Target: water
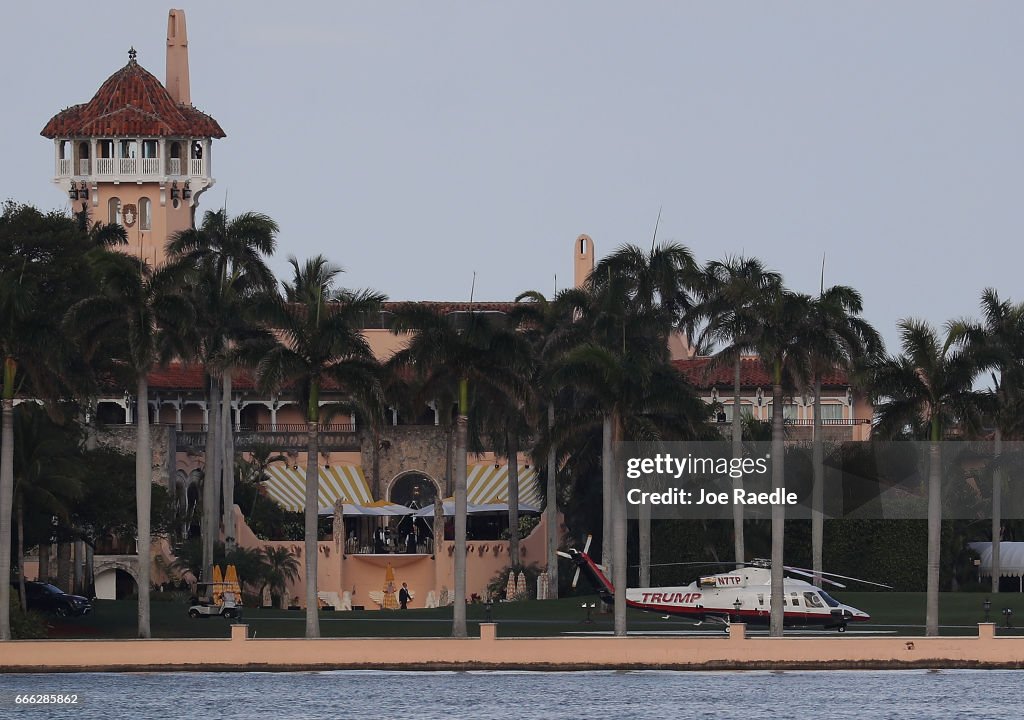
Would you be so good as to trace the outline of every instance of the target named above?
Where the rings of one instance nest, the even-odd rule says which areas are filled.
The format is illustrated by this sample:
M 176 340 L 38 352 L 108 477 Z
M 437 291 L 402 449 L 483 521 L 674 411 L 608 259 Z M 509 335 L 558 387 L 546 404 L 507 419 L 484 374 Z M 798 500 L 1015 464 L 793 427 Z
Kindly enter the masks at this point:
M 716 718 L 787 718 L 809 720 L 828 718 L 970 719 L 1021 718 L 1020 698 L 1024 671 L 949 671 L 695 672 L 398 672 L 352 671 L 287 673 L 218 673 L 42 674 L 0 675 L 0 718 L 48 718 L 160 720 L 201 717 L 207 720 L 251 720 L 258 718 L 348 720 L 490 720 L 498 718 L 569 720 L 585 718 Z M 81 703 L 76 707 L 14 705 L 14 693 L 77 693 Z

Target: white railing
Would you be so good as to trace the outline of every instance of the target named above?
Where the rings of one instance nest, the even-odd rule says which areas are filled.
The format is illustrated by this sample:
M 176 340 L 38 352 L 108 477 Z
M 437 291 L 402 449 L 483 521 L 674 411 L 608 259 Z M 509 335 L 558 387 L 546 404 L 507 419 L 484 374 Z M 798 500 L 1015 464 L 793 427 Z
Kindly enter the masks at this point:
M 72 159 L 57 159 L 57 177 L 66 177 L 72 174 Z
M 89 176 L 89 171 L 90 163 L 88 159 L 81 159 L 79 162 L 79 176 Z
M 160 163 L 159 158 L 143 158 L 141 161 L 141 174 L 146 175 L 160 175 Z
M 138 164 L 136 158 L 119 158 L 118 166 L 120 175 L 134 175 L 138 173 Z
M 204 161 L 200 158 L 194 158 L 190 160 L 190 175 L 194 177 L 201 177 L 205 175 L 204 168 Z
M 168 175 L 177 176 L 181 174 L 180 171 L 181 163 L 180 158 L 170 158 L 168 161 Z
M 160 158 L 96 158 L 95 160 L 81 159 L 78 165 L 79 171 L 77 176 L 117 176 L 133 178 L 151 177 L 156 178 L 165 175 Z M 185 159 L 188 176 L 195 177 L 205 177 L 206 169 L 205 159 Z M 166 162 L 166 176 L 183 177 L 183 160 L 179 158 L 168 158 Z M 74 170 L 74 161 L 70 159 L 58 159 L 56 169 L 57 177 L 71 177 Z
M 114 175 L 114 158 L 97 158 L 95 165 L 95 175 Z

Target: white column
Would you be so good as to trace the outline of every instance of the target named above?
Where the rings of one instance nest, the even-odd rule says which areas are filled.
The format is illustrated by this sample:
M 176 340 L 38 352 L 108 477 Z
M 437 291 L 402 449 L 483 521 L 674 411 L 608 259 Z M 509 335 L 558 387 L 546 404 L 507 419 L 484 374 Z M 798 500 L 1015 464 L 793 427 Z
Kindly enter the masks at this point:
M 160 137 L 158 141 L 158 149 L 157 149 L 159 161 L 159 175 L 161 178 L 166 177 L 167 172 L 166 151 L 166 137 Z
M 176 430 L 181 431 L 182 411 L 182 402 L 179 397 L 179 400 L 174 403 L 175 411 L 175 416 Z
M 271 427 L 271 431 L 276 431 L 277 419 L 277 403 L 276 399 L 272 400 L 270 405 Z

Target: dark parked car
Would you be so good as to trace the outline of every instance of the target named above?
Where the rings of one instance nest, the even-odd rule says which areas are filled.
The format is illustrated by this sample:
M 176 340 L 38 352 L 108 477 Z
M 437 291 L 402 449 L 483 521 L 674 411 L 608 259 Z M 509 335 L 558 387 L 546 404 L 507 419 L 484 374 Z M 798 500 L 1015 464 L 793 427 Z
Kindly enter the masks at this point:
M 68 594 L 52 584 L 30 581 L 26 581 L 25 585 L 27 606 L 29 610 L 49 612 L 61 617 L 85 615 L 93 610 L 91 602 L 86 597 Z M 18 593 L 18 587 L 15 582 L 12 586 L 12 593 Z

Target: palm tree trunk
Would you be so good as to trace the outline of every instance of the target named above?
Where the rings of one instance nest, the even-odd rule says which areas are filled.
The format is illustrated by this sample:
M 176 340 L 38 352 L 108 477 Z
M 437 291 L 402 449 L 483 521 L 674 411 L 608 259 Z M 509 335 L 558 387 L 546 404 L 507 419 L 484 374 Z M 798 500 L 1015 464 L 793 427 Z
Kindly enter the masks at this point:
M 606 414 L 603 419 L 602 430 L 602 492 L 603 504 L 602 527 L 602 545 L 601 558 L 605 573 L 610 577 L 613 571 L 613 538 L 612 521 L 613 517 L 612 500 L 612 419 L 610 414 Z
M 1001 542 L 1001 495 L 1003 480 L 1003 471 L 1001 466 L 995 469 L 993 473 L 992 490 L 992 542 L 991 565 L 991 593 L 998 593 L 1001 570 L 1000 546 Z M 996 427 L 994 441 L 994 455 L 998 460 L 1002 451 L 1002 435 L 1000 429 Z
M 4 362 L 3 375 L 2 420 L 2 435 L 0 435 L 0 581 L 0 640 L 11 640 L 10 615 L 10 589 L 11 527 L 13 500 L 14 476 L 13 400 L 16 364 L 13 358 L 6 358 Z
M 231 403 L 232 379 L 230 369 L 224 375 L 222 382 L 222 419 L 221 423 L 223 447 L 222 462 L 222 477 L 223 513 L 222 522 L 225 538 L 225 550 L 228 554 L 235 549 L 234 496 L 234 427 Z
M 732 452 L 733 458 L 742 458 L 743 454 L 742 436 L 741 397 L 741 357 L 737 354 L 734 365 L 733 409 L 731 423 L 731 430 Z M 744 512 L 743 505 L 739 503 L 733 503 L 734 538 L 734 557 L 738 569 L 745 559 L 744 524 Z M 743 489 L 742 477 L 734 477 L 733 482 L 734 491 Z
M 39 544 L 39 564 L 38 575 L 40 582 L 48 582 L 50 574 L 50 558 L 51 546 L 49 542 L 45 542 Z
M 815 373 L 813 388 L 814 396 L 813 400 L 812 453 L 813 473 L 812 496 L 812 567 L 814 576 L 813 581 L 816 586 L 821 587 L 821 573 L 823 569 L 823 502 L 824 480 L 824 447 L 823 426 L 821 414 L 821 379 L 819 373 Z
M 71 565 L 71 547 L 70 543 L 65 537 L 61 536 L 58 540 L 57 547 L 57 581 L 58 585 L 62 590 L 70 587 Z M 62 528 L 62 533 L 65 532 Z
M 455 546 L 454 551 L 454 588 L 452 637 L 467 637 L 466 614 L 466 556 L 467 472 L 468 418 L 466 414 L 468 405 L 468 381 L 463 378 L 460 382 L 460 403 L 456 426 L 454 492 L 455 504 L 454 533 Z
M 318 487 L 319 483 L 318 466 L 318 438 L 319 424 L 315 419 L 307 424 L 307 457 L 305 483 L 305 506 L 304 511 L 306 594 L 306 638 L 320 638 L 318 595 Z
M 519 518 L 519 480 L 518 457 L 518 439 L 513 431 L 509 436 L 507 443 L 508 457 L 508 477 L 509 529 L 509 549 L 510 565 L 515 566 L 521 566 L 520 547 Z
M 207 431 L 203 485 L 203 508 L 202 519 L 203 553 L 202 579 L 207 582 L 212 579 L 215 544 L 218 538 L 217 532 L 219 509 L 217 502 L 217 487 L 220 477 L 219 416 L 219 387 L 216 377 L 210 376 L 208 404 Z
M 651 506 L 646 503 L 641 503 L 638 508 L 639 572 L 639 587 L 650 587 L 651 535 Z
M 24 521 L 23 504 L 20 498 L 17 503 L 17 553 L 19 572 L 19 589 L 20 607 L 24 610 L 27 606 L 24 571 L 25 564 L 24 541 Z
M 939 635 L 939 573 L 941 545 L 941 451 L 936 432 L 937 424 L 933 423 L 933 432 L 929 452 L 928 509 L 928 539 L 926 601 L 926 636 L 935 636 Z
M 781 637 L 784 631 L 784 528 L 784 505 L 779 504 L 771 506 L 771 541 L 770 636 Z M 772 473 L 773 489 L 784 487 L 784 438 L 783 391 L 781 380 L 781 362 L 777 360 L 775 364 L 775 375 L 773 387 L 772 428 Z
M 547 540 L 547 571 L 549 580 L 548 599 L 558 599 L 558 558 L 557 554 L 558 544 L 557 476 L 557 458 L 556 449 L 552 439 L 548 452 L 547 463 L 546 502 Z M 553 402 L 548 404 L 547 415 L 549 438 L 555 422 L 555 407 Z
M 152 451 L 150 437 L 148 395 L 148 382 L 146 372 L 142 371 L 139 375 L 137 386 L 137 408 L 136 481 L 138 575 L 138 638 L 151 638 L 150 617 L 151 515 L 151 491 Z
M 613 515 L 612 530 L 613 540 L 612 547 L 614 595 L 614 635 L 624 637 L 627 633 L 626 602 L 627 569 L 626 556 L 627 534 L 627 521 L 625 507 L 625 477 L 612 456 L 610 463 L 613 477 L 611 492 L 611 506 Z M 618 445 L 622 437 L 622 419 L 617 410 L 613 412 L 611 446 L 613 456 L 617 452 Z

